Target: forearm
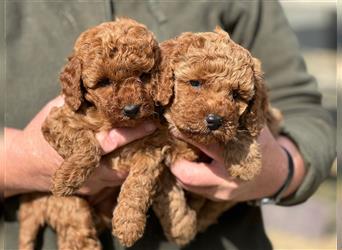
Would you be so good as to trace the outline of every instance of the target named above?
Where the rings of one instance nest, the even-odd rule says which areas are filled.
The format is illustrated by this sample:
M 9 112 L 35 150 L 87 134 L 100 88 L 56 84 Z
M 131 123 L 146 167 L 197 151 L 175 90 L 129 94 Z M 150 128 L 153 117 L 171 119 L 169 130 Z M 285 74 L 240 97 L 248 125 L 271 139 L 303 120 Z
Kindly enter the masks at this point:
M 41 131 L 42 123 L 44 122 L 52 107 L 61 107 L 64 103 L 63 97 L 59 96 L 45 105 L 42 109 L 23 130 L 18 130 L 10 128 L 5 128 L 5 139 L 2 139 L 4 146 L 0 152 L 0 159 L 3 164 L 0 174 L 0 178 L 5 181 L 0 183 L 0 190 L 7 197 L 21 193 L 37 191 L 46 192 L 50 191 L 51 181 L 51 177 L 56 170 L 62 163 L 63 159 L 51 146 L 45 139 Z M 124 128 L 114 129 L 110 131 L 103 131 L 95 135 L 104 153 L 106 154 L 111 152 L 117 148 L 150 134 L 157 128 L 151 121 L 147 121 L 135 128 Z M 94 173 L 83 187 L 79 191 L 79 193 L 88 195 L 96 193 L 105 187 L 119 186 L 125 178 L 125 174 L 114 171 L 105 167 L 99 167 Z
M 44 178 L 35 174 L 36 172 L 31 170 L 39 168 L 40 161 L 36 160 L 34 149 L 29 147 L 30 144 L 26 141 L 24 131 L 11 128 L 5 128 L 4 141 L 4 148 L 1 153 L 1 161 L 4 162 L 4 169 L 1 171 L 3 183 L 1 190 L 4 194 L 5 197 L 7 197 L 22 193 L 33 191 L 46 191 L 50 183 L 45 183 Z
M 272 2 L 261 0 L 244 3 L 236 2 L 233 9 L 223 19 L 226 29 L 231 29 L 233 38 L 248 48 L 254 56 L 261 60 L 271 103 L 283 113 L 284 121 L 281 133 L 291 140 L 286 143 L 282 138 L 278 143 L 288 149 L 295 161 L 295 176 L 286 194 L 286 198 L 279 203 L 283 205 L 292 205 L 305 201 L 317 189 L 319 185 L 329 173 L 330 167 L 335 155 L 335 127 L 329 114 L 321 105 L 321 95 L 318 90 L 316 81 L 306 70 L 304 61 L 301 55 L 297 40 L 289 25 L 278 1 Z M 298 161 L 299 151 L 302 157 L 304 168 Z M 239 24 L 234 26 L 235 22 Z
M 282 198 L 287 197 L 297 190 L 303 181 L 305 174 L 305 167 L 302 155 L 301 154 L 293 142 L 288 138 L 284 136 L 280 136 L 275 139 L 269 130 L 265 128 L 262 131 L 258 139 L 262 156 L 262 170 L 260 175 L 255 179 L 258 184 L 258 188 L 252 188 L 250 194 L 245 194 L 249 197 L 256 198 L 270 197 L 274 195 L 286 181 L 289 173 L 288 158 L 284 149 L 286 149 L 290 154 L 293 160 L 294 166 L 294 174 L 290 184 L 282 195 Z
M 25 160 L 21 159 L 22 153 L 20 152 L 21 148 L 13 145 L 20 136 L 23 131 L 9 128 L 5 128 L 4 135 L 4 146 L 1 152 L 1 162 L 3 162 L 3 168 L 1 172 L 1 178 L 3 181 L 1 184 L 1 191 L 4 195 L 6 197 L 14 195 L 23 191 L 27 178 L 21 178 L 20 179 L 18 173 L 22 173 L 21 166 L 28 163 Z

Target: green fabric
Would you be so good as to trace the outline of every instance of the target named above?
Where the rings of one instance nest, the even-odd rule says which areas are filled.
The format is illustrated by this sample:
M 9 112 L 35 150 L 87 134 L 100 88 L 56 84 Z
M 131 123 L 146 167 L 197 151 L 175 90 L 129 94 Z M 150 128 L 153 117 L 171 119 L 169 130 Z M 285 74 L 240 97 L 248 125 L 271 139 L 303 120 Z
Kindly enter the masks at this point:
M 6 34 L 7 40 L 6 73 L 6 126 L 23 128 L 44 104 L 59 93 L 58 73 L 72 49 L 73 44 L 77 36 L 88 27 L 110 20 L 114 16 L 128 16 L 146 24 L 156 35 L 160 42 L 186 31 L 196 32 L 213 30 L 218 24 L 229 32 L 234 40 L 250 50 L 255 57 L 261 59 L 272 103 L 284 112 L 285 120 L 283 130 L 298 146 L 304 156 L 308 172 L 303 183 L 296 193 L 282 202 L 283 206 L 305 201 L 316 189 L 329 172 L 329 168 L 335 155 L 335 129 L 329 114 L 321 106 L 321 96 L 317 89 L 317 83 L 306 71 L 304 62 L 300 55 L 297 41 L 278 3 L 274 1 L 156 1 L 121 0 L 113 2 L 109 0 L 83 1 L 6 1 Z M 240 249 L 259 249 L 264 250 L 272 249 L 263 228 L 260 210 L 241 204 L 223 215 L 217 224 L 213 226 L 204 234 L 200 234 L 192 244 L 184 249 Z M 178 249 L 174 245 L 167 243 L 153 214 L 149 218 L 145 236 L 131 249 Z M 5 226 L 6 249 L 16 249 L 18 224 L 16 218 L 17 197 L 6 200 L 6 222 Z M 46 231 L 41 236 L 42 249 L 55 249 L 56 245 L 52 231 Z M 122 249 L 117 242 L 113 242 L 107 232 L 102 238 L 106 245 L 105 249 Z
M 305 201 L 318 187 L 325 177 L 329 174 L 329 170 L 335 155 L 335 127 L 329 113 L 321 105 L 321 95 L 318 91 L 316 80 L 306 72 L 305 64 L 300 54 L 298 42 L 285 17 L 278 2 L 254 1 L 232 5 L 226 16 L 223 20 L 227 27 L 232 23 L 237 23 L 232 33 L 232 37 L 246 47 L 250 49 L 253 55 L 261 60 L 272 104 L 283 112 L 285 120 L 283 128 L 283 133 L 289 136 L 298 146 L 304 158 L 307 171 L 306 177 L 300 188 L 292 195 L 281 202 L 285 206 Z
M 66 62 L 67 56 L 71 53 L 75 40 L 82 31 L 89 27 L 109 19 L 106 15 L 105 7 L 104 3 L 95 2 L 61 1 L 7 1 L 6 6 L 6 44 L 7 48 L 6 67 L 6 109 L 5 116 L 6 126 L 10 126 L 23 128 L 46 102 L 56 96 L 60 92 L 59 88 L 58 75 L 61 68 Z

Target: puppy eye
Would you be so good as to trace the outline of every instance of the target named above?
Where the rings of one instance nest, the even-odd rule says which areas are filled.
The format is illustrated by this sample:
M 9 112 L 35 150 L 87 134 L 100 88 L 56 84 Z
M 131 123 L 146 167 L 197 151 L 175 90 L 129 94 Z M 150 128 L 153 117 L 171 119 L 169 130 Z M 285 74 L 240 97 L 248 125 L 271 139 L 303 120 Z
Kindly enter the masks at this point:
M 144 74 L 143 72 L 140 76 L 140 80 L 144 83 L 147 83 L 149 80 L 151 76 L 149 73 L 144 72 Z
M 201 83 L 199 80 L 190 80 L 189 82 L 191 86 L 196 88 L 200 87 Z
M 109 85 L 110 84 L 110 80 L 108 78 L 104 78 L 100 80 L 97 84 L 98 87 L 104 87 Z
M 233 99 L 235 100 L 239 98 L 240 96 L 237 90 L 233 90 L 232 95 Z

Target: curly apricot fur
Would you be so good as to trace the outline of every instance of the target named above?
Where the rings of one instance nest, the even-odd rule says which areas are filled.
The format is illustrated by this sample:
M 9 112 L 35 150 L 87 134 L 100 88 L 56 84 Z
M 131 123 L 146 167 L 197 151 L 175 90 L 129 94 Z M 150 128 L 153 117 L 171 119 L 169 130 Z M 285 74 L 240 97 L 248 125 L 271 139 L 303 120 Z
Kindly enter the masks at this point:
M 224 156 L 226 168 L 230 175 L 246 181 L 253 179 L 261 170 L 261 156 L 259 147 L 256 140 L 266 122 L 272 128 L 272 132 L 277 135 L 281 116 L 276 117 L 269 104 L 260 64 L 248 51 L 232 41 L 226 32 L 217 26 L 214 32 L 196 33 L 184 33 L 174 39 L 169 40 L 160 44 L 162 56 L 159 72 L 159 81 L 164 84 L 156 87 L 164 89 L 156 100 L 166 106 L 165 115 L 172 133 L 180 133 L 192 140 L 202 144 L 217 143 L 223 145 L 225 149 Z M 195 232 L 202 231 L 215 222 L 222 213 L 234 205 L 234 202 L 216 202 L 189 195 L 189 204 L 197 213 L 197 226 Z M 170 208 L 162 210 L 161 214 L 157 214 L 161 221 L 166 220 L 165 224 L 176 225 L 178 219 L 175 212 Z M 216 130 L 209 130 L 205 118 L 210 114 L 219 115 L 222 119 L 222 125 Z M 157 207 L 172 207 L 172 197 L 163 195 L 155 199 L 158 204 L 153 205 Z M 181 242 L 182 244 L 188 243 L 193 238 L 189 237 Z M 190 84 L 194 79 L 198 82 L 195 87 Z M 177 187 L 168 186 L 168 190 L 177 190 Z M 194 150 L 194 159 L 199 157 Z M 189 229 L 191 235 L 194 236 L 193 229 Z M 182 235 L 190 235 L 184 230 Z M 182 145 L 183 149 L 190 146 Z
M 152 33 L 143 25 L 133 20 L 125 18 L 110 22 L 101 24 L 82 33 L 76 42 L 73 54 L 69 58 L 68 62 L 61 72 L 60 79 L 65 100 L 65 106 L 57 108 L 53 108 L 42 126 L 42 132 L 45 138 L 64 159 L 64 163 L 54 173 L 51 190 L 56 196 L 45 194 L 32 195 L 30 199 L 25 198 L 20 208 L 20 243 L 21 249 L 33 249 L 38 228 L 46 223 L 57 230 L 59 249 L 101 249 L 95 225 L 92 221 L 92 212 L 85 199 L 76 196 L 62 197 L 74 193 L 88 179 L 91 174 L 99 165 L 101 159 L 109 161 L 112 169 L 129 171 L 129 175 L 121 189 L 114 213 L 113 223 L 114 233 L 123 244 L 128 246 L 133 244 L 142 235 L 144 230 L 147 210 L 151 203 L 159 176 L 163 169 L 161 162 L 164 152 L 161 140 L 156 140 L 157 147 L 150 146 L 151 137 L 130 144 L 103 157 L 101 149 L 95 137 L 95 133 L 102 130 L 108 130 L 114 127 L 132 127 L 154 116 L 154 104 L 152 95 L 154 82 L 151 80 L 159 60 L 159 47 Z M 127 117 L 123 112 L 124 106 L 133 104 L 139 106 L 139 111 L 135 117 Z M 82 213 L 71 205 L 84 203 Z M 140 79 L 143 74 L 148 75 L 147 79 Z M 76 243 L 75 236 L 79 231 L 85 234 L 78 234 Z M 131 216 L 125 213 L 130 210 Z M 67 224 L 68 221 L 76 223 Z

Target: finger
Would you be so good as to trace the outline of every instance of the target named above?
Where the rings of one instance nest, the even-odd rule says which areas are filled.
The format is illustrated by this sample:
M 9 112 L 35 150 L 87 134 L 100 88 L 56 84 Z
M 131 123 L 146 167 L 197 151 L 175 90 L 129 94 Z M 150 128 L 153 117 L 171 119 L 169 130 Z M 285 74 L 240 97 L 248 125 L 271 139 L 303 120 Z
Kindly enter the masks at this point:
M 113 188 L 118 187 L 125 181 L 120 179 L 116 179 L 113 181 L 105 181 L 100 179 L 90 178 L 92 179 L 88 179 L 84 184 L 77 192 L 79 194 L 88 196 L 91 195 L 99 193 L 102 189 L 109 187 Z
M 156 128 L 156 127 L 151 121 L 147 121 L 137 127 L 133 128 L 117 128 L 110 131 L 103 131 L 96 134 L 96 137 L 102 148 L 104 152 L 104 154 L 106 154 L 128 143 L 152 133 Z
M 179 133 L 174 135 L 176 136 L 176 137 L 185 141 L 193 145 L 198 148 L 204 153 L 211 158 L 215 160 L 220 162 L 224 162 L 223 154 L 224 150 L 222 146 L 218 144 L 212 144 L 206 145 L 200 144 L 190 139 Z
M 37 129 L 38 127 L 39 131 L 42 124 L 43 123 L 53 107 L 59 107 L 63 105 L 64 103 L 64 99 L 62 96 L 58 96 L 52 100 L 43 107 L 35 116 L 26 127 L 32 127 L 32 129 Z
M 223 163 L 224 161 L 223 153 L 224 151 L 222 147 L 218 144 L 203 145 L 193 142 L 192 143 L 193 145 L 197 147 L 204 153 L 211 158 L 219 162 Z
M 46 106 L 49 110 L 50 109 L 53 107 L 59 107 L 63 106 L 65 102 L 64 100 L 64 96 L 60 95 L 58 96 L 49 102 Z
M 198 163 L 192 162 L 185 160 L 177 160 L 171 167 L 171 171 L 176 177 L 178 179 L 183 183 L 187 185 L 204 187 L 213 186 L 225 185 L 230 178 L 225 168 L 221 165 L 214 162 L 210 164 L 204 163 Z
M 43 122 L 44 121 L 46 117 L 50 112 L 53 107 L 60 107 L 64 105 L 64 97 L 60 95 L 61 96 L 58 96 L 45 105 L 43 109 L 38 113 L 36 117 Z
M 229 195 L 222 195 L 225 193 L 221 192 L 220 193 L 220 189 L 218 186 L 204 187 L 190 186 L 185 184 L 181 182 L 179 182 L 179 185 L 184 189 L 192 193 L 194 193 L 211 200 L 216 201 L 224 201 L 229 199 Z
M 90 186 L 96 183 L 98 186 L 98 184 L 105 187 L 112 187 L 121 185 L 124 181 L 127 176 L 128 173 L 115 171 L 108 168 L 102 165 L 101 165 L 97 168 L 96 168 L 88 180 L 85 184 L 85 186 Z
M 127 176 L 127 173 L 114 171 L 102 165 L 99 166 L 99 167 L 94 170 L 90 177 L 79 190 L 78 193 L 84 195 L 90 195 L 95 194 L 99 192 L 104 188 L 111 187 L 116 187 L 121 186 Z
M 87 199 L 91 206 L 92 205 L 93 205 L 99 201 L 103 200 L 105 196 L 106 197 L 111 191 L 111 189 L 109 188 L 103 188 L 99 193 L 94 195 L 90 195 Z
M 117 188 L 111 188 L 110 190 L 105 196 L 101 195 L 101 198 L 93 201 L 92 204 L 95 210 L 97 215 L 101 217 L 102 220 L 107 221 L 107 225 L 110 226 L 113 213 L 113 211 L 117 203 L 117 198 L 120 190 L 118 186 Z
M 91 205 L 94 205 L 99 203 L 107 199 L 111 199 L 115 200 L 116 195 L 114 195 L 118 192 L 119 188 L 120 187 L 113 187 L 115 188 L 108 187 L 103 189 L 99 193 L 91 196 L 89 196 L 88 200 Z
M 78 194 L 82 196 L 88 196 L 96 194 L 102 190 L 106 186 L 102 185 L 104 183 L 96 183 L 96 181 L 89 181 L 89 180 L 78 190 L 77 190 L 76 194 Z
M 124 181 L 126 178 L 128 174 L 128 172 L 123 172 L 110 169 L 111 168 L 101 163 L 100 167 L 97 168 L 97 172 L 94 177 L 96 176 L 100 181 L 106 182 L 113 183 L 113 185 L 121 185 Z

